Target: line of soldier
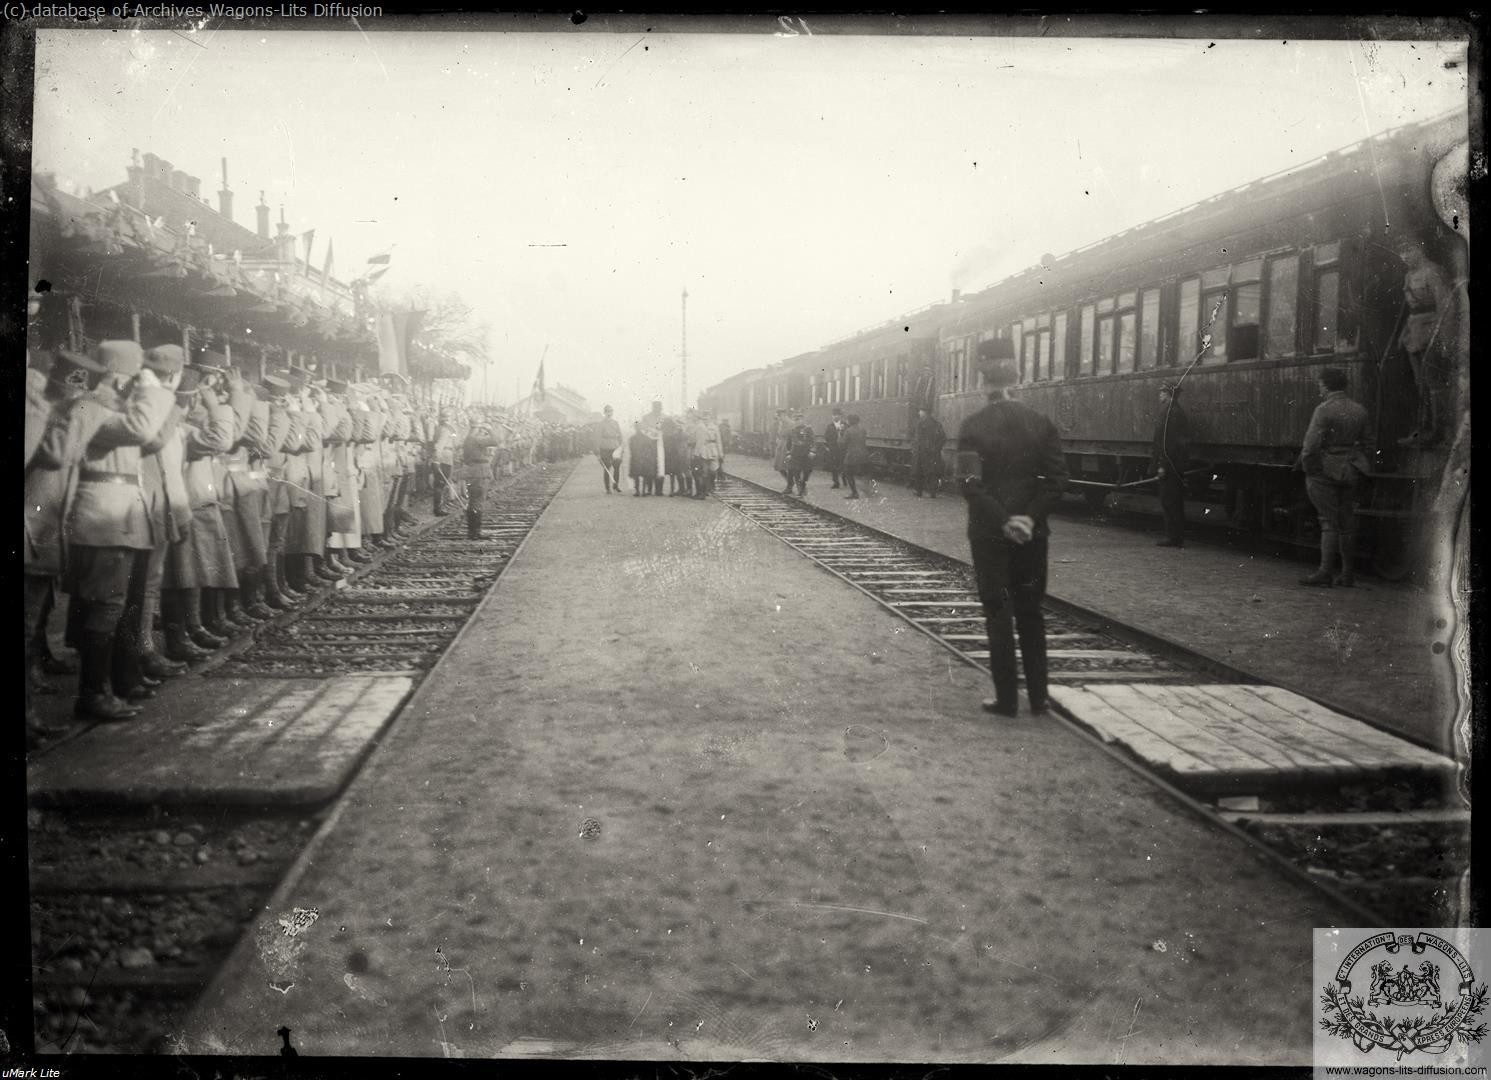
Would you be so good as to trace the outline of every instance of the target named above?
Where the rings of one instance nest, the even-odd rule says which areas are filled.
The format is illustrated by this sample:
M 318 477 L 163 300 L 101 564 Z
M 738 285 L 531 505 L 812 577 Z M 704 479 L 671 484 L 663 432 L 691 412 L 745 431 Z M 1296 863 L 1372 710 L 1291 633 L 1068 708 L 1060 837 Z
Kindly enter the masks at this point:
M 104 341 L 84 355 L 64 350 L 28 363 L 26 390 L 24 590 L 28 733 L 34 740 L 60 732 L 35 718 L 31 693 L 55 693 L 45 676 L 71 670 L 49 650 L 45 628 L 58 590 L 69 595 L 65 642 L 79 653 L 76 719 L 114 721 L 132 719 L 165 679 L 179 675 L 248 628 L 302 602 L 308 591 L 342 578 L 372 558 L 367 549 L 399 543 L 413 521 L 408 508 L 422 457 L 433 457 L 434 417 L 391 386 L 317 379 L 293 367 L 251 384 L 216 354 L 203 353 L 190 365 L 180 345 L 161 345 L 147 351 L 134 341 Z M 165 648 L 158 647 L 152 629 L 159 613 Z M 434 485 L 433 459 L 425 472 Z

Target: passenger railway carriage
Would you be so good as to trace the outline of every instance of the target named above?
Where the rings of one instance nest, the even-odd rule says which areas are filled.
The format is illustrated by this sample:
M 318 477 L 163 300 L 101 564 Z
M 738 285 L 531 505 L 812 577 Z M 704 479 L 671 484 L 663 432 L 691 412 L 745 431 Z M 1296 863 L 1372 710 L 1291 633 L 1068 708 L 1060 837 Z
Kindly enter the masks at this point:
M 1011 338 L 1023 373 L 1017 396 L 1056 421 L 1062 433 L 1075 489 L 1098 504 L 1117 494 L 1153 494 L 1146 480 L 1160 383 L 1179 380 L 1194 432 L 1188 515 L 1290 542 L 1314 543 L 1316 522 L 1294 462 L 1318 395 L 1315 377 L 1327 365 L 1347 370 L 1351 396 L 1369 406 L 1377 469 L 1365 513 L 1377 521 L 1375 555 L 1379 570 L 1395 576 L 1408 566 L 1406 524 L 1422 524 L 1427 493 L 1437 482 L 1443 456 L 1398 448 L 1416 413 L 1415 387 L 1397 339 L 1403 315 L 1402 264 L 1393 251 L 1400 238 L 1415 235 L 1453 279 L 1464 281 L 1468 262 L 1464 186 L 1468 118 L 1461 113 L 1394 130 L 1220 195 L 1019 273 L 974 295 L 939 304 L 776 365 L 737 376 L 713 389 L 753 403 L 742 411 L 742 446 L 766 450 L 775 407 L 801 407 L 820 434 L 834 406 L 862 415 L 873 456 L 891 470 L 906 465 L 917 390 L 932 381 L 937 412 L 950 434 L 985 401 L 975 357 L 981 341 Z

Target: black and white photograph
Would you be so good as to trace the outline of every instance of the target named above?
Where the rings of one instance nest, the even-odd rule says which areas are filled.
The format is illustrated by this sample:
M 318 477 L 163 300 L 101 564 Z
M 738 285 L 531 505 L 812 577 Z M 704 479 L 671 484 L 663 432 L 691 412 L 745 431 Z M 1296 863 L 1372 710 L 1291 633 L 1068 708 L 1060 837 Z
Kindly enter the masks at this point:
M 2 1063 L 84 1069 L 104 1056 L 264 1064 L 352 1074 L 392 1059 L 659 1064 L 1311 1067 L 1364 1076 L 1427 1068 L 1485 1075 L 1490 961 L 1471 856 L 1472 760 L 1484 705 L 1472 676 L 1470 214 L 1486 173 L 1478 16 L 409 13 L 370 4 L 115 4 L 4 6 L 8 331 L 23 414 L 25 737 L 12 736 L 6 835 L 19 895 Z

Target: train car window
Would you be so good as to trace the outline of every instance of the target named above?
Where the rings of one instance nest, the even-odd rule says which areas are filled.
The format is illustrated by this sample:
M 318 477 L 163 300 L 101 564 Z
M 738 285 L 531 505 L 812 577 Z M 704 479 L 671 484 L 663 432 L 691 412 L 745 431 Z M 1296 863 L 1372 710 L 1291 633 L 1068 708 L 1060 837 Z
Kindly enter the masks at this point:
M 1037 372 L 1036 379 L 1044 378 L 1048 379 L 1052 377 L 1052 373 L 1050 364 L 1051 342 L 1052 335 L 1050 329 L 1044 329 L 1039 332 L 1036 368 Z
M 1227 296 L 1225 289 L 1202 294 L 1201 313 L 1202 320 L 1201 335 L 1203 341 L 1210 340 L 1210 345 L 1201 356 L 1201 364 L 1222 363 L 1227 359 L 1227 343 L 1229 319 Z
M 1106 316 L 1098 320 L 1098 345 L 1095 374 L 1104 375 L 1111 373 L 1113 369 L 1114 339 L 1114 320 L 1112 316 Z
M 1339 274 L 1335 269 L 1318 274 L 1316 278 L 1316 307 L 1314 323 L 1314 338 L 1312 351 L 1316 353 L 1329 353 L 1335 351 L 1338 326 Z
M 1136 293 L 1132 292 L 1119 294 L 1117 301 L 1117 305 L 1119 309 L 1133 308 L 1136 303 Z
M 1204 289 L 1209 289 L 1225 287 L 1230 281 L 1230 267 L 1221 267 L 1203 272 L 1201 284 Z
M 1097 308 L 1098 313 L 1104 313 L 1111 312 L 1114 308 L 1114 300 L 1111 296 L 1098 301 Z
M 1011 339 L 1017 368 L 1023 373 L 1024 358 L 1022 349 L 1023 341 L 1020 323 L 1011 324 L 1008 335 Z
M 1036 325 L 1039 327 L 1049 327 L 1051 319 L 1050 313 L 1044 313 L 1036 317 Z
M 1135 367 L 1136 343 L 1136 313 L 1131 310 L 1119 314 L 1118 332 L 1117 369 L 1120 373 L 1133 371 Z
M 1260 281 L 1262 271 L 1262 259 L 1256 259 L 1233 266 L 1232 279 L 1233 284 L 1245 282 Z
M 1296 348 L 1296 336 L 1298 289 L 1298 257 L 1293 255 L 1269 260 L 1268 279 L 1266 355 L 1270 358 L 1294 355 Z
M 1156 288 L 1144 290 L 1140 308 L 1139 347 L 1138 368 L 1145 369 L 1157 366 L 1159 335 L 1160 290 Z
M 1024 319 L 1023 326 L 1023 347 L 1022 354 L 1024 361 L 1022 368 L 1022 382 L 1033 382 L 1040 379 L 1040 361 L 1037 342 L 1036 319 Z
M 1095 309 L 1093 305 L 1086 305 L 1081 309 L 1080 322 L 1080 350 L 1078 360 L 1077 374 L 1080 376 L 1093 374 L 1094 338 L 1094 327 Z
M 1336 262 L 1339 258 L 1341 245 L 1338 241 L 1333 243 L 1317 245 L 1313 250 L 1313 261 L 1316 266 L 1321 266 Z
M 1179 352 L 1176 360 L 1178 364 L 1190 364 L 1199 349 L 1200 281 L 1196 277 L 1181 281 L 1179 293 L 1178 312 L 1178 346 Z
M 1050 374 L 1052 379 L 1063 379 L 1066 374 L 1066 341 L 1068 329 L 1068 316 L 1066 312 L 1061 312 L 1056 315 Z
M 1235 286 L 1232 299 L 1233 321 L 1229 338 L 1230 360 L 1242 360 L 1257 359 L 1259 355 L 1259 325 L 1261 309 L 1261 284 L 1254 282 Z

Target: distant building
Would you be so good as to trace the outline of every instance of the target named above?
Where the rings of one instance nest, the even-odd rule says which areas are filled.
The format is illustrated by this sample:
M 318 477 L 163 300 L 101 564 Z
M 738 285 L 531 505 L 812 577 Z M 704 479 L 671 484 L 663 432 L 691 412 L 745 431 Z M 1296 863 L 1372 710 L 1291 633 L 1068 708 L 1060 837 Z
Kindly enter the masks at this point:
M 561 384 L 547 388 L 544 398 L 536 400 L 532 395 L 521 400 L 512 408 L 519 415 L 527 414 L 552 423 L 583 424 L 590 422 L 594 415 L 583 395 Z

